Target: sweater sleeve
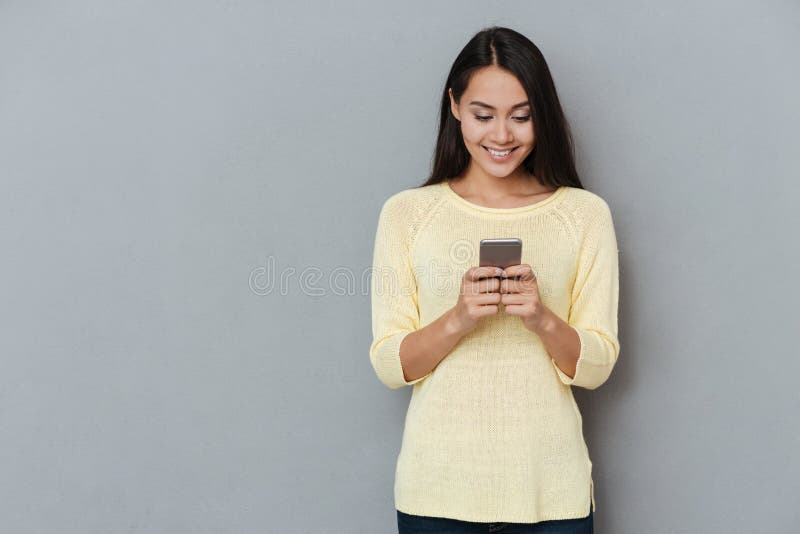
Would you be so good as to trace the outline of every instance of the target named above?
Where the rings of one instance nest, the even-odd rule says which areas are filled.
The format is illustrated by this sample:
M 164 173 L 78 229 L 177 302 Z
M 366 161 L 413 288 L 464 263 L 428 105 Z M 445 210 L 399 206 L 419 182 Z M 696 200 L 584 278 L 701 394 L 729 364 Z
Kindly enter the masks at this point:
M 413 273 L 409 251 L 409 219 L 411 215 L 404 207 L 398 196 L 393 196 L 385 202 L 380 212 L 374 244 L 374 252 L 370 286 L 371 290 L 372 328 L 373 339 L 369 351 L 371 363 L 380 381 L 390 389 L 412 385 L 427 378 L 432 372 L 411 381 L 406 381 L 399 354 L 400 344 L 407 335 L 420 327 L 416 282 Z
M 607 204 L 602 198 L 588 222 L 580 245 L 577 272 L 571 295 L 571 305 L 567 322 L 578 333 L 580 340 L 580 352 L 574 377 L 570 378 L 551 360 L 562 383 L 592 390 L 603 384 L 608 378 L 618 358 L 620 347 L 618 339 L 618 316 L 619 270 L 617 241 L 611 213 Z

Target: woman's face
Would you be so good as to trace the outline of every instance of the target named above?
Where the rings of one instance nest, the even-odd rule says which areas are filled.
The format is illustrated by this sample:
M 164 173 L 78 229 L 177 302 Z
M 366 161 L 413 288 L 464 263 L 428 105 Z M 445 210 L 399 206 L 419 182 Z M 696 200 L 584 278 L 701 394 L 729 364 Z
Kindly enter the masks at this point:
M 514 75 L 495 66 L 489 66 L 475 72 L 471 78 L 468 86 L 457 105 L 450 89 L 451 112 L 460 121 L 462 134 L 466 147 L 472 158 L 471 165 L 477 165 L 490 176 L 505 177 L 514 172 L 534 148 L 535 139 L 530 105 L 523 87 Z M 489 149 L 501 151 L 501 154 L 492 154 Z M 513 149 L 508 155 L 504 153 L 509 149 Z

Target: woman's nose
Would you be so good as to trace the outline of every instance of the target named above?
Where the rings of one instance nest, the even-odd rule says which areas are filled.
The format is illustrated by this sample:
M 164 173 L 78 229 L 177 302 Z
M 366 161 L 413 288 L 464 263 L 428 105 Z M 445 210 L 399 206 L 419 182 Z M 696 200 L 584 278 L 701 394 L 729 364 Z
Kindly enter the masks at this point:
M 494 135 L 497 145 L 503 145 L 507 143 L 511 140 L 511 135 L 510 130 L 504 121 L 497 121 L 496 124 L 499 125 L 494 131 Z

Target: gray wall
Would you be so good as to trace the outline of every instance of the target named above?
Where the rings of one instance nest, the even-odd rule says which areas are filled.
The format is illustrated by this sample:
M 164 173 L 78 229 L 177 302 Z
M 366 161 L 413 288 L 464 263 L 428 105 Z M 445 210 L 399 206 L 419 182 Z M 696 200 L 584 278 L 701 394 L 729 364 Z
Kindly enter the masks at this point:
M 474 32 L 490 24 L 510 25 L 534 39 L 547 57 L 575 134 L 579 167 L 586 187 L 607 199 L 614 213 L 621 253 L 620 360 L 609 382 L 594 392 L 576 389 L 597 483 L 597 533 L 785 532 L 797 528 L 800 469 L 797 231 L 800 14 L 797 2 L 557 3 L 552 2 L 320 3 L 313 5 L 225 0 L 196 2 L 1 2 L 0 7 L 0 275 L 0 531 L 20 533 L 394 532 L 393 475 L 410 388 L 390 392 L 378 382 L 367 358 L 371 334 L 368 288 L 361 276 L 369 266 L 379 207 L 390 194 L 422 182 L 430 166 L 440 89 L 454 56 Z

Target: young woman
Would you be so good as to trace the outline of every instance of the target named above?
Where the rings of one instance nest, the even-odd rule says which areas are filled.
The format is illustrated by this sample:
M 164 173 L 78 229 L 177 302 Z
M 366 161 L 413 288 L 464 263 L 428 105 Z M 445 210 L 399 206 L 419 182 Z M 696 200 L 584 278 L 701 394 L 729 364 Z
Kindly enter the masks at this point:
M 575 170 L 571 137 L 547 64 L 538 48 L 524 36 L 507 28 L 491 27 L 476 34 L 456 58 L 446 82 L 432 174 L 422 186 L 394 193 L 381 208 L 375 242 L 371 293 L 373 338 L 369 357 L 379 380 L 391 389 L 413 386 L 397 462 L 394 495 L 399 532 L 592 533 L 595 504 L 592 468 L 572 387 L 595 389 L 607 380 L 618 358 L 618 248 L 609 206 L 601 197 L 584 189 Z M 522 262 L 505 268 L 478 267 L 480 239 L 509 237 L 523 240 Z

